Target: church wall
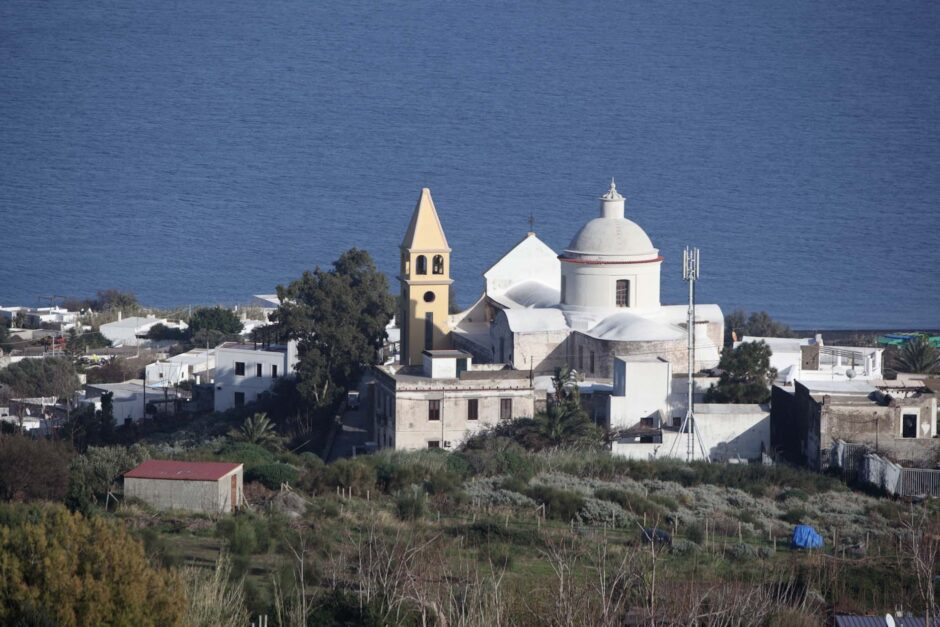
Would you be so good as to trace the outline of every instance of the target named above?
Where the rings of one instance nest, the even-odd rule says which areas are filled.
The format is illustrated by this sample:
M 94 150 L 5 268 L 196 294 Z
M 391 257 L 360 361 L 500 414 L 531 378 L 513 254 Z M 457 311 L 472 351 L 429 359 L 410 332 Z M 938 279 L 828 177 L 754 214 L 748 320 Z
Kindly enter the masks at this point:
M 673 372 L 681 372 L 687 368 L 687 348 L 685 339 L 664 341 L 632 342 L 613 342 L 596 339 L 575 331 L 571 336 L 569 359 L 572 366 L 588 378 L 613 379 L 613 357 L 631 355 L 660 357 L 670 362 Z M 594 371 L 590 370 L 590 354 L 593 350 L 595 356 Z
M 660 307 L 660 273 L 661 261 L 646 263 L 590 265 L 586 263 L 563 262 L 561 266 L 564 288 L 564 303 L 570 306 L 607 308 L 612 309 L 616 307 L 616 281 L 622 279 L 630 281 L 630 308 L 648 309 Z
M 566 363 L 566 357 L 565 342 L 569 334 L 568 330 L 525 333 L 513 333 L 513 368 L 520 370 L 527 370 L 531 367 L 536 374 L 542 374 L 553 373 L 556 368 Z

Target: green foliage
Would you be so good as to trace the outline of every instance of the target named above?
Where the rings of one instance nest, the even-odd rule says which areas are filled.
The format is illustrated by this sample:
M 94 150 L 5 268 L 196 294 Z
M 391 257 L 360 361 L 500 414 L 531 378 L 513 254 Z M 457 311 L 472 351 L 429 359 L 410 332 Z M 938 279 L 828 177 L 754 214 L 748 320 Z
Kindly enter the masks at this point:
M 416 486 L 412 486 L 402 490 L 395 496 L 395 508 L 397 517 L 401 520 L 406 521 L 411 521 L 419 519 L 425 515 L 426 507 L 426 496 L 424 492 Z
M 151 327 L 147 334 L 148 339 L 156 341 L 162 341 L 171 340 L 180 341 L 186 339 L 188 335 L 187 331 L 174 327 L 169 327 L 161 323 L 158 323 Z
M 47 358 L 45 359 L 27 359 L 11 364 L 5 368 L 0 370 L 0 383 L 9 386 L 17 396 L 28 397 L 50 397 L 65 398 L 81 387 L 77 374 L 71 361 L 61 358 Z
M 352 489 L 355 494 L 362 495 L 376 487 L 376 470 L 364 460 L 358 458 L 339 460 L 325 467 L 322 483 L 323 487 L 327 489 L 335 488 Z
M 281 335 L 299 341 L 298 391 L 310 409 L 327 410 L 337 407 L 346 391 L 356 384 L 365 366 L 375 363 L 378 351 L 385 338 L 385 327 L 393 315 L 393 299 L 389 296 L 387 280 L 376 268 L 368 253 L 354 248 L 344 253 L 333 263 L 333 269 L 325 271 L 318 268 L 286 286 L 278 286 L 277 291 L 281 304 L 273 316 Z
M 195 309 L 190 318 L 188 332 L 194 344 L 203 345 L 208 340 L 209 344 L 214 346 L 225 340 L 239 335 L 243 328 L 243 324 L 232 310 L 216 306 L 218 307 L 204 307 Z
M 72 460 L 68 472 L 68 490 L 65 502 L 71 509 L 88 513 L 94 505 L 103 505 L 108 493 L 112 491 L 122 475 L 150 457 L 149 452 L 145 447 L 138 445 L 128 447 L 117 446 L 99 447 L 89 447 L 85 453 Z
M 120 311 L 124 314 L 132 314 L 138 312 L 141 308 L 135 295 L 130 292 L 123 292 L 116 289 L 98 290 L 95 300 L 90 302 L 92 309 L 99 311 Z
M 179 576 L 174 572 L 152 567 L 148 562 L 141 543 L 129 536 L 125 528 L 102 517 L 87 519 L 60 506 L 33 507 L 2 505 L 0 515 L 0 576 L 0 623 L 7 625 L 117 625 L 160 626 L 181 624 L 186 600 Z M 15 525 L 6 522 L 19 518 Z
M 188 604 L 184 621 L 186 625 L 196 627 L 213 627 L 225 625 L 247 625 L 250 621 L 250 616 L 246 606 L 247 589 L 244 585 L 245 581 L 234 577 L 231 557 L 224 553 L 219 556 L 214 569 L 208 569 L 196 566 L 187 566 L 180 572 L 185 585 Z
M 97 410 L 91 405 L 86 405 L 81 409 L 73 412 L 68 423 L 63 430 L 62 437 L 71 440 L 77 451 L 83 451 L 89 446 L 100 446 L 112 444 L 116 441 L 116 423 L 113 412 L 113 392 L 107 392 L 101 395 L 101 409 Z
M 662 519 L 664 520 L 668 511 L 660 504 L 638 493 L 609 488 L 596 489 L 594 494 L 596 498 L 616 503 L 624 510 L 632 513 L 639 518 L 646 516 L 650 522 Z
M 234 555 L 243 556 L 266 552 L 270 546 L 271 540 L 271 530 L 267 520 L 259 516 L 247 515 L 239 515 L 219 520 L 216 527 L 216 534 L 227 542 L 229 549 Z
M 10 339 L 9 327 L 5 320 L 0 320 L 0 351 L 9 352 L 14 347 Z
M 261 465 L 274 463 L 277 461 L 274 453 L 255 443 L 240 441 L 236 441 L 228 443 L 216 453 L 216 457 L 223 461 L 227 461 L 243 463 L 246 469 Z
M 742 343 L 736 348 L 725 347 L 718 367 L 723 371 L 717 384 L 713 384 L 706 393 L 705 401 L 713 403 L 767 403 L 770 398 L 770 386 L 776 376 L 776 370 L 770 367 L 771 350 L 764 341 Z
M 233 434 L 234 438 L 248 443 L 271 448 L 279 448 L 281 445 L 281 440 L 277 433 L 274 423 L 269 419 L 266 413 L 256 413 L 246 418 L 239 430 Z
M 122 382 L 140 375 L 140 369 L 130 363 L 126 358 L 116 357 L 105 361 L 97 366 L 87 368 L 85 372 L 88 383 L 113 383 Z
M 584 497 L 576 493 L 544 486 L 537 485 L 526 488 L 525 494 L 537 502 L 545 505 L 546 517 L 567 522 L 575 518 L 584 505 Z
M 71 329 L 67 340 L 66 351 L 71 355 L 73 359 L 83 354 L 86 350 L 106 347 L 110 346 L 110 341 L 97 331 L 87 331 L 79 334 L 75 332 L 75 329 Z
M 71 452 L 65 445 L 41 439 L 34 439 L 21 435 L 0 435 L 0 500 L 33 500 L 37 499 L 60 500 L 65 496 L 69 479 L 68 465 Z
M 908 373 L 935 374 L 940 373 L 940 350 L 933 346 L 925 335 L 917 335 L 901 346 L 892 364 L 896 371 Z
M 743 310 L 738 309 L 727 315 L 725 320 L 726 334 L 726 345 L 731 345 L 731 333 L 735 334 L 739 340 L 744 336 L 765 337 L 793 337 L 793 333 L 789 326 L 776 321 L 765 311 L 753 312 L 749 315 Z
M 292 484 L 296 484 L 299 476 L 297 469 L 290 465 L 282 463 L 277 462 L 273 463 L 255 466 L 247 470 L 245 474 L 245 480 L 250 482 L 253 481 L 259 482 L 269 489 L 279 489 L 283 483 Z
M 799 524 L 805 522 L 808 517 L 808 513 L 804 507 L 793 507 L 788 509 L 781 518 L 786 522 L 794 524 Z

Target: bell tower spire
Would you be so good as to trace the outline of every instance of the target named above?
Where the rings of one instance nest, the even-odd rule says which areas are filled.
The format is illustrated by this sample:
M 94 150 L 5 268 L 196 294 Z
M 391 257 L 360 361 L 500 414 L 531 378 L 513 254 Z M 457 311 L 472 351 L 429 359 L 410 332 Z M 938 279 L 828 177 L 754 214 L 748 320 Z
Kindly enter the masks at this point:
M 399 280 L 401 287 L 401 310 L 399 314 L 402 342 L 400 359 L 403 365 L 421 364 L 423 350 L 450 348 L 450 330 L 448 325 L 450 274 L 450 249 L 428 188 L 423 188 L 400 247 L 401 257 Z

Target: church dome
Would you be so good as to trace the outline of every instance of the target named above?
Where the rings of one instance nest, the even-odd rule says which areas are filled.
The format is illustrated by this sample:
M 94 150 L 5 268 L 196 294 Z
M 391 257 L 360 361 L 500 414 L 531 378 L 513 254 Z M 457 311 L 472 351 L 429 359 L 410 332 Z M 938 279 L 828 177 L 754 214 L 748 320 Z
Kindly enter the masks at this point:
M 646 233 L 640 226 L 624 217 L 624 199 L 617 191 L 613 180 L 610 189 L 601 199 L 601 216 L 591 220 L 580 229 L 564 252 L 564 258 L 604 261 L 641 261 L 657 259 L 659 253 Z

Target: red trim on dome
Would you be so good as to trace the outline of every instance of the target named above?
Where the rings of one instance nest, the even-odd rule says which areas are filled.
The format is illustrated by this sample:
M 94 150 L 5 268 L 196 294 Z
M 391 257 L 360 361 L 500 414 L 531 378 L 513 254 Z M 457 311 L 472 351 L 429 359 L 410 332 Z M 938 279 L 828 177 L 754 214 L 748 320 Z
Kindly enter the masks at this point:
M 656 263 L 664 260 L 664 256 L 658 256 L 652 259 L 636 261 L 607 261 L 599 260 L 579 259 L 569 258 L 559 254 L 558 259 L 561 261 L 569 263 L 592 265 L 611 265 L 634 264 Z

